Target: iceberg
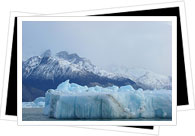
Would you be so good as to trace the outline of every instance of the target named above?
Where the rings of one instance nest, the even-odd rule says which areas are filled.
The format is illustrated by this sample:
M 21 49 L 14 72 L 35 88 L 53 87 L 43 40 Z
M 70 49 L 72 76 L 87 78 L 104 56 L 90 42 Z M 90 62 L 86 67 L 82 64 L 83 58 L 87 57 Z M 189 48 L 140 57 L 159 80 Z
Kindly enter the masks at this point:
M 163 89 L 159 90 L 144 90 L 140 89 L 136 90 L 130 85 L 119 87 L 115 86 L 109 87 L 103 87 L 97 86 L 93 87 L 81 86 L 77 84 L 73 83 L 69 83 L 69 80 L 68 80 L 58 85 L 57 89 L 50 89 L 46 92 L 45 97 L 45 105 L 44 109 L 43 114 L 48 116 L 48 117 L 60 119 L 121 119 L 152 118 L 172 118 L 172 90 L 167 90 Z
M 45 107 L 45 97 L 40 97 L 36 98 L 33 102 L 22 102 L 22 108 L 41 108 Z

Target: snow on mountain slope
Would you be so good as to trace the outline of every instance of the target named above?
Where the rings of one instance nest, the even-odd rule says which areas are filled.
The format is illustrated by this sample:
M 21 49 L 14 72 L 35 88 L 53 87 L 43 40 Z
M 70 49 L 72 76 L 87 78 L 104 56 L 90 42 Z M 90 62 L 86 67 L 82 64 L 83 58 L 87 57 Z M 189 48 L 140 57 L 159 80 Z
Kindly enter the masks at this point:
M 123 66 L 119 67 L 113 66 L 110 69 L 110 71 L 118 74 L 118 75 L 126 77 L 132 79 L 134 81 L 144 89 L 171 89 L 172 87 L 172 78 L 169 76 L 161 75 L 148 70 L 143 68 L 134 68 L 136 67 L 130 68 Z
M 172 87 L 172 78 L 168 76 L 159 75 L 151 72 L 149 72 L 140 77 L 136 79 L 136 83 L 143 87 L 143 88 L 154 89 L 171 89 Z
M 79 57 L 77 54 L 69 54 L 65 51 L 60 52 L 55 55 L 56 56 L 51 56 L 51 52 L 52 51 L 48 50 L 40 56 L 34 56 L 23 62 L 23 77 L 33 76 L 40 75 L 44 78 L 51 79 L 53 80 L 56 77 L 58 77 L 64 74 L 73 75 L 76 73 L 77 74 L 81 74 L 85 75 L 87 71 L 88 72 L 91 72 L 100 76 L 108 77 L 110 78 L 114 78 L 116 75 L 112 73 L 108 72 L 105 71 L 100 69 L 94 65 L 88 60 L 84 58 Z
M 36 67 L 40 64 L 41 60 L 41 57 L 39 56 L 36 56 L 29 58 L 28 61 L 23 61 L 22 67 L 23 71 L 23 75 L 24 77 L 28 77 Z
M 51 88 L 56 88 L 58 84 L 66 80 L 70 80 L 70 82 L 73 82 L 82 85 L 87 85 L 88 87 L 92 86 L 96 86 L 96 85 L 105 87 L 114 85 L 119 86 L 130 85 L 134 87 L 136 89 L 140 88 L 140 86 L 136 85 L 136 83 L 130 79 L 122 76 L 118 76 L 118 75 L 111 72 L 108 72 L 99 68 L 91 63 L 89 59 L 79 57 L 77 54 L 69 54 L 65 51 L 62 51 L 52 56 L 50 50 L 48 50 L 39 56 L 34 56 L 30 58 L 25 61 L 23 61 L 22 72 L 23 70 L 23 84 L 24 88 L 23 92 L 25 92 L 29 94 L 31 96 L 29 96 L 22 100 L 28 101 L 32 101 L 33 100 L 29 98 L 34 98 L 41 97 L 44 95 L 41 93 L 28 93 L 29 91 L 30 90 L 25 90 L 25 86 L 28 86 L 28 88 L 34 88 L 33 90 L 37 89 L 38 90 L 46 91 Z M 23 95 L 26 96 L 26 94 Z

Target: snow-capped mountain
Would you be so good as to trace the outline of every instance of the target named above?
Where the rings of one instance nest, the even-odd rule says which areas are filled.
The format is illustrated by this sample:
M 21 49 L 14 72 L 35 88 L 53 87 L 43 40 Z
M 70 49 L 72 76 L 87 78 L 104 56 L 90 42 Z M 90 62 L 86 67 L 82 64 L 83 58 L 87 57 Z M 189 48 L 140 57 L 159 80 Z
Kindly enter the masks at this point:
M 111 66 L 110 71 L 116 73 L 121 76 L 132 79 L 136 84 L 140 86 L 144 89 L 172 89 L 172 78 L 171 76 L 167 76 L 155 73 L 151 71 L 144 68 L 137 68 L 133 67 L 129 68 L 124 66 L 119 67 L 115 66 Z
M 42 76 L 42 78 L 48 79 L 52 79 L 52 80 L 56 77 L 61 77 L 65 75 L 68 75 L 73 76 L 76 74 L 85 75 L 89 72 L 96 74 L 100 76 L 111 78 L 117 78 L 115 74 L 108 72 L 105 71 L 100 69 L 94 65 L 88 60 L 84 58 L 79 57 L 77 54 L 68 54 L 68 52 L 64 51 L 58 53 L 54 56 L 51 56 L 51 52 L 52 51 L 48 50 L 45 52 L 40 56 L 34 56 L 23 62 L 23 76 L 24 78 L 28 78 L 28 76 Z
M 30 58 L 23 62 L 22 71 L 23 69 L 23 89 L 26 88 L 33 88 L 33 90 L 36 88 L 40 90 L 46 91 L 47 89 L 56 88 L 58 84 L 68 79 L 72 82 L 82 85 L 93 86 L 97 85 L 106 87 L 107 86 L 117 85 L 118 86 L 128 85 L 132 85 L 135 89 L 140 88 L 135 82 L 128 78 L 122 77 L 124 76 L 119 76 L 110 72 L 106 72 L 106 71 L 99 68 L 91 63 L 89 59 L 79 57 L 77 54 L 69 54 L 68 52 L 64 51 L 57 53 L 53 56 L 52 57 L 51 52 L 52 51 L 48 50 L 39 56 L 34 56 Z M 43 95 L 41 95 L 32 96 L 34 95 L 31 90 L 31 96 L 29 96 L 25 99 L 24 97 L 23 101 L 30 101 L 34 100 L 33 98 L 40 97 Z M 25 91 L 22 92 L 26 92 L 26 89 Z

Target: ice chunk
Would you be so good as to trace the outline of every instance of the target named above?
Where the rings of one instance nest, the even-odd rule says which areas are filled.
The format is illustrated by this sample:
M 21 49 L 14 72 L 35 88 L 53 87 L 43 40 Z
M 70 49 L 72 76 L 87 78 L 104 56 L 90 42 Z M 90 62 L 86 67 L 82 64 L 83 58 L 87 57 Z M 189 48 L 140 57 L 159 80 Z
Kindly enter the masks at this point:
M 36 104 L 33 102 L 22 102 L 22 107 L 25 108 L 31 108 L 36 107 Z
M 113 86 L 111 87 L 107 87 L 106 90 L 111 91 L 117 92 L 119 88 L 118 86 Z
M 82 95 L 61 95 L 61 96 L 56 94 L 54 95 L 52 94 L 48 97 L 52 98 L 50 100 L 50 107 L 46 110 L 45 114 L 51 117 L 62 119 L 103 119 L 122 118 L 127 118 L 129 114 L 117 101 L 113 96 L 109 94 L 104 93 L 106 94 L 96 93 L 98 94 L 90 93 L 85 93 Z
M 82 92 L 88 90 L 88 87 L 86 86 L 81 86 L 77 84 L 73 83 L 71 83 L 70 85 L 69 80 L 64 81 L 66 82 L 62 82 L 62 83 L 58 85 L 56 90 L 59 91 L 68 92 L 66 91 L 72 92 L 70 91 L 78 92 Z
M 56 92 L 57 91 L 69 91 L 70 85 L 69 80 L 65 80 L 67 81 L 63 82 L 57 86 Z
M 45 102 L 45 97 L 40 97 L 36 98 L 33 102 L 36 104 L 38 104 L 42 102 Z
M 120 87 L 114 86 L 105 88 L 98 86 L 88 88 L 87 86 L 82 86 L 72 83 L 71 84 L 67 81 L 62 83 L 58 86 L 56 90 L 51 89 L 46 92 L 44 114 L 54 118 L 63 119 L 118 119 L 141 118 L 172 118 L 172 90 L 159 90 L 153 91 L 149 90 L 143 91 L 142 89 L 134 90 L 130 85 Z
M 36 98 L 33 102 L 23 102 L 22 105 L 23 108 L 41 108 L 45 107 L 45 97 L 40 97 Z
M 130 85 L 125 85 L 127 86 L 123 86 L 119 88 L 119 91 L 134 91 L 134 88 Z

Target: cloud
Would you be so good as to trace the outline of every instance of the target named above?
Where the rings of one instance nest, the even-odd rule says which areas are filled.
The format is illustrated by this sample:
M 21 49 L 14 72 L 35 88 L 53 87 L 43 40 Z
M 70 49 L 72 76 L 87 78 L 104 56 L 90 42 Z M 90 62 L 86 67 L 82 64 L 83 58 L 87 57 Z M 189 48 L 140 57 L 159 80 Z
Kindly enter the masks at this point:
M 23 22 L 23 57 L 28 58 L 35 55 L 40 55 L 44 50 L 51 49 L 55 53 L 64 50 L 70 53 L 76 53 L 80 56 L 90 59 L 94 64 L 100 67 L 104 68 L 112 64 L 121 65 L 125 65 L 129 67 L 143 67 L 151 70 L 155 72 L 167 75 L 171 75 L 171 52 L 171 43 L 172 43 L 170 22 L 151 21 L 143 22 L 145 21 L 135 22 L 137 21 L 125 22 L 120 21 L 114 22 L 95 22 L 91 21 L 87 22 L 57 22 Z

